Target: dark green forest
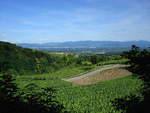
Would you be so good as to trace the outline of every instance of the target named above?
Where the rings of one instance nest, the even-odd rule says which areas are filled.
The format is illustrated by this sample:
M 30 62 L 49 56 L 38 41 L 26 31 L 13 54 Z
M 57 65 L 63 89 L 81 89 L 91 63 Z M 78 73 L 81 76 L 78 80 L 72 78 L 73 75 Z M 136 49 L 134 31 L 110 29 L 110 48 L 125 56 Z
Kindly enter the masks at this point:
M 26 48 L 24 48 L 14 45 L 16 44 L 12 44 L 5 42 L 0 42 L 0 72 L 7 72 L 20 74 L 33 73 L 39 73 L 52 72 L 69 64 L 73 63 L 73 56 L 67 56 L 51 55 L 45 52 L 40 51 Z

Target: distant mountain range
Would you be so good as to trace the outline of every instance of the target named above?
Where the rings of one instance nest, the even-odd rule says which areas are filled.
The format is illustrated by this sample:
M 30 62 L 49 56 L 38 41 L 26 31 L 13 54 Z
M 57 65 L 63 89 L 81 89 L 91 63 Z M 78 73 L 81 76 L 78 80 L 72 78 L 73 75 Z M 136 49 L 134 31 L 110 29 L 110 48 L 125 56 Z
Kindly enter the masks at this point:
M 99 48 L 127 48 L 132 46 L 130 45 L 136 45 L 142 47 L 150 47 L 150 41 L 145 41 L 142 40 L 138 41 L 127 41 L 123 42 L 119 41 L 77 41 L 61 42 L 53 42 L 40 44 L 38 43 L 17 43 L 18 46 L 21 46 L 27 48 L 94 48 L 92 47 Z

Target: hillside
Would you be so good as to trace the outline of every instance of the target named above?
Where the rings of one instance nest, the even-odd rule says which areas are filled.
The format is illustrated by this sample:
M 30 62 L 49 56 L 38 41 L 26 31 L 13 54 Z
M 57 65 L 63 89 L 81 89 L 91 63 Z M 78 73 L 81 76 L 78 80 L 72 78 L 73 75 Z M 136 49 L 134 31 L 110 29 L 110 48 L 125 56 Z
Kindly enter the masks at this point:
M 0 68 L 0 73 L 6 72 L 10 72 L 14 74 L 14 73 L 18 74 L 37 73 L 46 73 L 53 72 L 64 67 L 71 65 L 83 65 L 81 66 L 88 65 L 87 62 L 92 66 L 98 64 L 99 62 L 106 61 L 117 60 L 119 62 L 118 60 L 121 60 L 123 58 L 119 55 L 114 55 L 110 56 L 97 54 L 85 55 L 78 55 L 78 56 L 70 54 L 61 54 L 63 55 L 57 54 L 50 54 L 50 53 L 32 49 L 27 48 L 23 48 L 14 44 L 9 43 L 5 42 L 0 42 Z
M 39 73 L 50 72 L 57 69 L 57 68 L 62 67 L 63 63 L 59 64 L 58 56 L 50 55 L 48 53 L 36 50 L 29 49 L 20 47 L 10 43 L 4 42 L 0 42 L 0 73 L 7 72 L 23 74 L 26 73 Z M 58 64 L 57 66 L 55 65 Z M 57 62 L 56 60 L 57 58 Z

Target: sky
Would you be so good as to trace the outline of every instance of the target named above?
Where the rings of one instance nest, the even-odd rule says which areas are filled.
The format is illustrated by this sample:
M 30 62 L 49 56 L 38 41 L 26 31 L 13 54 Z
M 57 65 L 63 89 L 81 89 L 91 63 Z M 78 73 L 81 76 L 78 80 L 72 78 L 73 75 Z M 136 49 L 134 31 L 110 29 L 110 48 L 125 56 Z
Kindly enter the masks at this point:
M 142 40 L 146 40 L 150 41 L 150 0 L 0 0 L 0 41 L 6 41 L 16 43 L 39 43 L 54 42 L 77 41 L 89 40 L 108 41 L 119 41 Z

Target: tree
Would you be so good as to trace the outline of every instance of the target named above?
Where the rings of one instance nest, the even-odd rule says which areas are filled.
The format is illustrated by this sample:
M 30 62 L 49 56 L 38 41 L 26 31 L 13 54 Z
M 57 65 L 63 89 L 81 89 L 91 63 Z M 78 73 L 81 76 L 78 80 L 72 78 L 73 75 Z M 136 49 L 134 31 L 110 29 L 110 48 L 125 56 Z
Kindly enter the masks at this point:
M 141 98 L 134 95 L 130 95 L 123 98 L 118 98 L 113 101 L 113 103 L 114 107 L 118 110 L 122 110 L 126 113 L 146 113 L 150 112 L 149 106 L 150 100 L 150 51 L 146 50 L 147 49 L 142 50 L 138 47 L 134 45 L 133 45 L 131 50 L 127 52 L 124 53 L 125 57 L 129 59 L 128 64 L 130 65 L 128 69 L 132 72 L 135 73 L 133 74 L 143 80 L 144 84 L 144 86 L 142 90 L 140 91 L 144 98 L 144 99 Z
M 14 80 L 11 75 L 7 74 L 5 74 L 0 76 L 0 109 L 0 113 L 68 113 L 68 112 L 64 110 L 64 106 L 57 101 L 56 102 L 55 95 L 55 90 L 51 88 L 46 88 L 41 92 L 31 92 L 29 93 L 21 91 L 21 93 L 18 92 L 19 88 L 18 90 L 16 83 L 15 85 Z

